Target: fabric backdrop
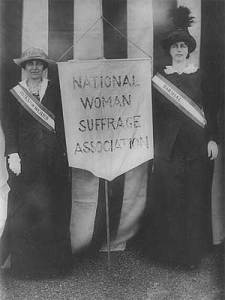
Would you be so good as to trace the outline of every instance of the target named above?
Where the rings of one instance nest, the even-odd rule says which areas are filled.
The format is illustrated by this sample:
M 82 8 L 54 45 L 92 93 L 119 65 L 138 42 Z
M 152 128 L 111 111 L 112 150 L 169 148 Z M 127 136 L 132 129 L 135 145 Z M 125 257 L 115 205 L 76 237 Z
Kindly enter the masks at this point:
M 207 49 L 213 49 L 209 47 L 219 36 L 214 34 L 216 26 L 205 26 L 203 31 L 201 24 L 206 24 L 213 7 L 217 7 L 217 11 L 214 11 L 215 20 L 219 12 L 217 4 L 222 1 L 180 0 L 80 0 L 2 0 L 1 5 L 2 21 L 1 34 L 1 72 L 5 75 L 1 77 L 1 100 L 7 101 L 6 97 L 8 89 L 14 85 L 21 77 L 21 70 L 13 63 L 12 59 L 20 56 L 23 49 L 31 46 L 43 48 L 52 59 L 65 61 L 72 59 L 123 58 L 146 57 L 144 53 L 132 44 L 135 43 L 153 58 L 154 68 L 169 62 L 160 45 L 160 41 L 166 32 L 173 28 L 170 16 L 170 10 L 174 8 L 179 4 L 189 6 L 196 21 L 191 31 L 197 40 L 198 47 L 191 57 L 194 64 L 198 65 L 201 57 L 207 58 Z M 75 252 L 81 250 L 91 243 L 95 249 L 101 248 L 105 240 L 105 221 L 104 182 L 85 170 L 72 169 L 72 200 L 71 233 L 72 245 Z M 112 249 L 124 249 L 126 242 L 137 230 L 139 222 L 145 206 L 146 197 L 148 165 L 146 163 L 138 167 L 110 182 L 109 187 L 110 220 L 111 236 L 113 240 Z M 223 180 L 221 176 L 222 172 L 217 166 L 222 164 L 217 162 L 215 170 L 213 194 L 214 220 L 219 221 L 219 236 L 218 230 L 214 231 L 217 243 L 224 237 L 224 214 L 219 204 L 223 201 L 224 194 L 221 190 Z M 49 71 L 49 76 L 52 80 L 57 78 L 57 70 L 53 66 Z M 104 17 L 115 26 L 116 30 L 100 18 L 102 11 Z M 207 40 L 209 44 L 204 48 L 201 43 Z M 201 67 L 206 64 L 206 59 L 201 61 Z M 206 8 L 209 2 L 212 8 Z M 220 210 L 220 219 L 216 218 Z M 91 26 L 91 29 L 83 36 Z

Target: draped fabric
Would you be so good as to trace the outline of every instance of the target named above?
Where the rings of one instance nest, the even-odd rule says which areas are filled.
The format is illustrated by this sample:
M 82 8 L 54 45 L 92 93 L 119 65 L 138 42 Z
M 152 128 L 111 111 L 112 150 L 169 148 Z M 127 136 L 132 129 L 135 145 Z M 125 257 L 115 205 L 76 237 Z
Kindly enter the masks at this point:
M 197 43 L 197 45 L 195 51 L 191 54 L 190 59 L 190 60 L 194 65 L 199 66 L 200 55 L 201 37 L 201 8 L 204 3 L 202 5 L 202 1 L 200 0 L 178 0 L 177 3 L 178 6 L 185 6 L 189 8 L 191 12 L 191 14 L 195 19 L 194 18 L 194 22 L 192 25 L 189 29 L 190 34 L 192 34 L 195 39 Z
M 7 214 L 7 201 L 9 189 L 7 182 L 8 176 L 6 168 L 5 147 L 4 133 L 2 129 L 5 117 L 4 112 L 4 105 L 7 100 L 7 96 L 9 88 L 13 86 L 20 78 L 20 71 L 15 68 L 12 58 L 17 56 L 20 51 L 22 40 L 22 0 L 17 1 L 1 1 L 0 8 L 0 12 L 1 16 L 0 21 L 0 39 L 1 45 L 5 45 L 0 47 L 0 75 L 1 73 L 0 82 L 0 238 L 3 232 L 6 218 Z M 0 260 L 3 264 L 2 257 L 4 256 L 4 249 L 1 248 L 5 246 L 1 239 L 0 248 Z
M 190 30 L 197 40 L 198 47 L 191 58 L 195 64 L 199 65 L 199 58 L 206 49 L 200 46 L 203 39 L 200 33 L 204 34 L 204 41 L 208 39 L 208 31 L 211 25 L 203 29 L 202 26 L 209 11 L 204 11 L 207 1 L 193 0 L 91 0 L 3 0 L 1 6 L 3 13 L 3 37 L 2 70 L 5 76 L 1 80 L 1 99 L 7 101 L 6 96 L 8 89 L 21 79 L 21 71 L 11 60 L 20 56 L 22 50 L 31 46 L 43 48 L 51 58 L 64 61 L 74 59 L 123 58 L 130 58 L 143 57 L 147 54 L 152 57 L 155 70 L 160 65 L 168 64 L 169 60 L 162 49 L 160 43 L 163 36 L 173 27 L 169 11 L 179 5 L 186 5 L 191 9 L 192 15 L 196 17 L 196 21 Z M 96 249 L 101 248 L 105 241 L 105 207 L 104 182 L 90 173 L 82 170 L 72 169 L 72 194 L 71 235 L 72 245 L 74 252 L 79 251 L 92 243 Z M 134 235 L 138 228 L 140 218 L 143 213 L 146 200 L 147 178 L 147 164 L 143 164 L 109 183 L 110 224 L 113 249 L 124 249 L 127 240 Z M 220 203 L 224 196 L 221 190 L 222 180 L 220 176 L 222 171 L 216 168 L 214 180 L 213 198 L 216 193 Z M 58 78 L 56 67 L 50 67 L 49 72 L 50 79 Z M 101 19 L 102 14 L 116 29 Z M 220 233 L 224 232 L 221 222 L 223 218 L 223 214 L 220 218 Z M 217 214 L 215 218 L 218 222 Z M 140 47 L 144 52 L 137 48 Z
M 6 159 L 4 153 L 5 149 L 5 145 L 4 136 L 2 129 L 1 124 L 0 122 L 0 239 L 3 232 L 7 215 L 7 200 L 9 189 L 9 187 L 7 183 L 8 177 L 8 175 L 6 167 Z
M 100 20 L 92 30 L 74 48 L 74 58 L 83 59 L 81 58 L 97 59 L 103 57 L 110 58 L 143 57 L 143 53 L 137 48 L 127 41 L 126 37 L 138 45 L 142 41 L 141 47 L 151 56 L 153 55 L 152 49 L 153 41 L 152 1 L 143 1 L 137 5 L 136 1 L 131 0 L 125 1 L 102 1 L 102 7 L 97 0 L 97 4 L 93 7 L 93 1 L 75 1 L 75 20 L 82 18 L 80 25 L 79 30 L 75 31 L 76 35 L 75 41 L 86 31 L 91 20 L 98 19 L 101 15 L 101 7 L 103 15 L 112 25 L 110 26 L 107 22 Z M 91 243 L 95 250 L 100 248 L 104 245 L 106 229 L 105 208 L 104 181 L 98 179 L 91 174 L 82 170 L 73 169 L 72 183 L 73 205 L 71 222 L 72 244 L 74 251 L 78 251 L 84 247 Z M 109 207 L 111 236 L 112 240 L 111 247 L 114 250 L 124 249 L 127 240 L 134 235 L 138 227 L 138 223 L 143 212 L 146 198 L 147 182 L 147 164 L 143 164 L 109 183 Z M 88 14 L 84 14 L 80 18 L 80 12 L 85 10 L 84 8 L 90 7 Z M 93 52 L 89 45 L 93 45 L 95 52 Z M 144 16 L 141 23 L 140 16 Z M 94 47 L 97 41 L 98 47 Z M 83 184 L 80 184 L 80 180 L 83 180 Z M 145 15 L 142 14 L 145 8 Z M 121 32 L 116 31 L 112 26 Z M 149 32 L 146 37 L 146 30 Z
M 219 147 L 219 155 L 215 162 L 214 171 L 212 190 L 212 214 L 213 240 L 214 244 L 219 244 L 225 239 L 225 217 L 224 184 L 224 104 L 224 85 L 225 79 L 224 74 L 225 52 L 225 2 L 220 0 L 211 1 L 213 0 L 202 1 L 202 7 L 201 11 L 202 15 L 201 55 L 200 60 L 201 69 L 204 71 L 208 97 L 210 97 L 213 104 L 212 108 L 217 115 L 218 123 L 218 129 L 220 142 Z

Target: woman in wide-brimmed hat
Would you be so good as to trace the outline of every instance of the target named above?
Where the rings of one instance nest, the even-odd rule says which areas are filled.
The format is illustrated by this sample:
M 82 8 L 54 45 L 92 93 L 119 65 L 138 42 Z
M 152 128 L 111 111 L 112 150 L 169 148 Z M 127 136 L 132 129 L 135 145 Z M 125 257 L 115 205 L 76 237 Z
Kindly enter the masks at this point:
M 30 48 L 25 50 L 20 58 L 14 59 L 14 62 L 24 70 L 25 79 L 10 90 L 10 94 L 7 100 L 7 120 L 5 128 L 6 146 L 6 153 L 8 157 L 9 181 L 11 190 L 9 194 L 9 208 L 6 228 L 3 235 L 7 245 L 8 252 L 11 256 L 12 272 L 39 272 L 64 268 L 69 262 L 70 255 L 69 230 L 69 193 L 65 191 L 68 186 L 68 172 L 61 102 L 59 86 L 54 84 L 46 78 L 46 71 L 49 64 L 54 62 L 47 57 L 43 50 L 36 48 Z
M 218 150 L 217 143 L 216 118 L 210 108 L 213 99 L 208 99 L 204 93 L 204 84 L 201 77 L 200 70 L 189 62 L 189 57 L 196 47 L 196 41 L 188 30 L 192 20 L 189 9 L 185 7 L 180 7 L 175 10 L 174 21 L 176 28 L 166 36 L 162 43 L 163 48 L 171 58 L 171 65 L 162 68 L 153 78 L 154 139 L 155 145 L 155 155 L 153 172 L 150 184 L 150 206 L 148 219 L 149 223 L 149 230 L 147 236 L 150 251 L 154 252 L 155 257 L 171 263 L 176 263 L 189 266 L 196 266 L 200 261 L 203 254 L 211 242 L 211 213 L 210 198 L 212 163 L 217 156 Z

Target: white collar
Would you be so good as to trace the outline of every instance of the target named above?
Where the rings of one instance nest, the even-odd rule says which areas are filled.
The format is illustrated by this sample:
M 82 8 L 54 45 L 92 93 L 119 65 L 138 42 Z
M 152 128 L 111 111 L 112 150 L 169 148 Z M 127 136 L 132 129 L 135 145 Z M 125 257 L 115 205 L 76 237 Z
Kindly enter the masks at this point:
M 48 85 L 48 79 L 44 78 L 43 78 L 41 83 L 40 92 L 40 102 L 41 102 L 43 98 Z M 21 80 L 20 84 L 29 91 L 29 89 L 27 85 L 27 81 L 26 79 L 22 81 Z
M 176 73 L 181 74 L 183 73 L 188 74 L 195 73 L 198 69 L 198 67 L 197 67 L 192 64 L 188 64 L 183 70 L 182 72 L 178 72 L 173 66 L 166 66 L 164 70 L 166 74 L 171 74 Z

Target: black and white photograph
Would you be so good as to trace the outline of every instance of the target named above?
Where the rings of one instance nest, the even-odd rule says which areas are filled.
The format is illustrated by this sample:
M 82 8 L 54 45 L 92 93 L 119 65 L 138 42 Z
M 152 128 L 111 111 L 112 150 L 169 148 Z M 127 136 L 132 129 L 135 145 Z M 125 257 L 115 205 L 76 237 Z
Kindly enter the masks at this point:
M 221 300 L 225 299 L 225 247 L 225 107 L 225 0 L 0 0 L 0 300 Z

